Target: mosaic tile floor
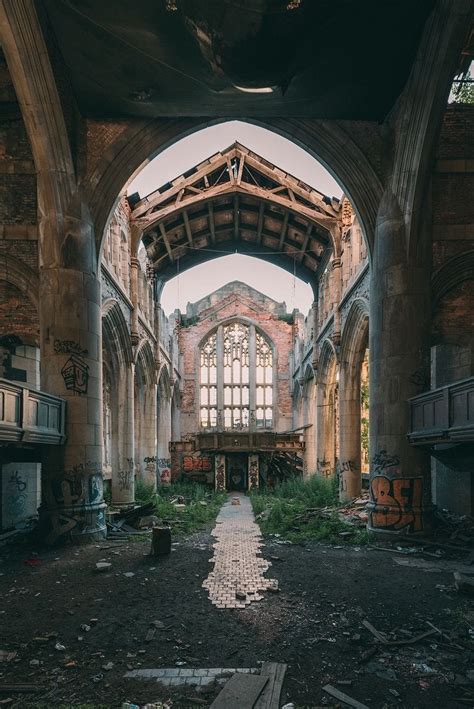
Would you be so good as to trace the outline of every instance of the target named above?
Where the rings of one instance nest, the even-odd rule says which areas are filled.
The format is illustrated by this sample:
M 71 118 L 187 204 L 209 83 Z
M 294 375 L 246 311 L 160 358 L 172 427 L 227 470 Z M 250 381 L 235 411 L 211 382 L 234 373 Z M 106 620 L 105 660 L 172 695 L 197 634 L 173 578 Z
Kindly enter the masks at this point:
M 214 564 L 214 568 L 202 585 L 208 591 L 211 602 L 218 608 L 244 608 L 252 602 L 263 599 L 261 592 L 267 590 L 278 591 L 278 581 L 263 576 L 272 564 L 260 556 L 263 543 L 259 528 L 255 521 L 250 501 L 244 494 L 233 494 L 220 510 L 212 535 L 216 538 L 213 557 L 210 561 Z
M 124 677 L 130 679 L 140 679 L 149 680 L 154 679 L 161 684 L 165 686 L 195 685 L 206 686 L 220 680 L 224 683 L 231 676 L 235 673 L 249 673 L 256 674 L 260 671 L 256 668 L 203 668 L 199 669 L 185 668 L 158 668 L 156 669 L 140 669 L 127 672 Z

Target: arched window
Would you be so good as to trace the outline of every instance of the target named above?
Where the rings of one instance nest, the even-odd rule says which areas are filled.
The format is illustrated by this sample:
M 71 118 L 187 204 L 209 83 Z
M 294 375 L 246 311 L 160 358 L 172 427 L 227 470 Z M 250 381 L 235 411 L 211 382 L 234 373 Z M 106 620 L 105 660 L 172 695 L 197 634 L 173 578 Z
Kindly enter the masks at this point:
M 209 429 L 242 430 L 252 428 L 267 429 L 273 427 L 273 351 L 270 343 L 265 336 L 256 330 L 254 325 L 237 321 L 221 326 L 208 337 L 200 347 L 200 428 Z

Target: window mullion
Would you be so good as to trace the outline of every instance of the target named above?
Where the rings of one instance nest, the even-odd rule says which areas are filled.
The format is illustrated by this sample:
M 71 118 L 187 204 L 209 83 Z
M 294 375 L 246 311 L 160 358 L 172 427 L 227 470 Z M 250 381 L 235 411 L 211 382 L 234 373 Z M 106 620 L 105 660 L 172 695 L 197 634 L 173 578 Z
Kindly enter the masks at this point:
M 219 325 L 217 332 L 216 352 L 217 366 L 217 424 L 218 430 L 223 430 L 224 426 L 224 360 L 223 326 Z
M 255 326 L 251 323 L 249 330 L 249 408 L 250 412 L 249 423 L 250 430 L 254 430 L 256 426 L 256 335 Z

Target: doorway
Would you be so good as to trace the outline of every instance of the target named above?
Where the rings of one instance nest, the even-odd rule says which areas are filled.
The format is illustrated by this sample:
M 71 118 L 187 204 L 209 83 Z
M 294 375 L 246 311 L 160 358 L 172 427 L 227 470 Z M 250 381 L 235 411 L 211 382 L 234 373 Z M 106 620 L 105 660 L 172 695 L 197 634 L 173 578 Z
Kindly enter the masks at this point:
M 228 491 L 245 491 L 247 488 L 248 466 L 248 454 L 230 454 L 226 456 L 226 469 L 227 473 L 226 478 L 226 486 Z

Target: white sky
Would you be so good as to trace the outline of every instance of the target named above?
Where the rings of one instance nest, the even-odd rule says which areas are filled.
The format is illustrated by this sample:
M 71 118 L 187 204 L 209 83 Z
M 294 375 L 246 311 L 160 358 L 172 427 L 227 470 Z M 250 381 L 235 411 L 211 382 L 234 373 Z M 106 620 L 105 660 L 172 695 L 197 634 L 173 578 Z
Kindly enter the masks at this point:
M 207 128 L 183 139 L 162 152 L 144 168 L 130 184 L 127 189 L 128 195 L 137 192 L 143 197 L 202 161 L 236 141 L 265 158 L 282 169 L 329 196 L 341 197 L 343 191 L 330 173 L 314 158 L 300 147 L 283 137 L 264 128 L 239 121 L 232 121 Z M 188 301 L 193 302 L 233 280 L 240 280 L 257 289 L 279 302 L 285 301 L 290 311 L 295 307 L 306 314 L 311 306 L 312 294 L 310 286 L 286 271 L 263 260 L 238 254 L 218 258 L 190 269 L 167 283 L 163 290 L 161 302 L 166 315 L 178 307 L 184 311 Z

